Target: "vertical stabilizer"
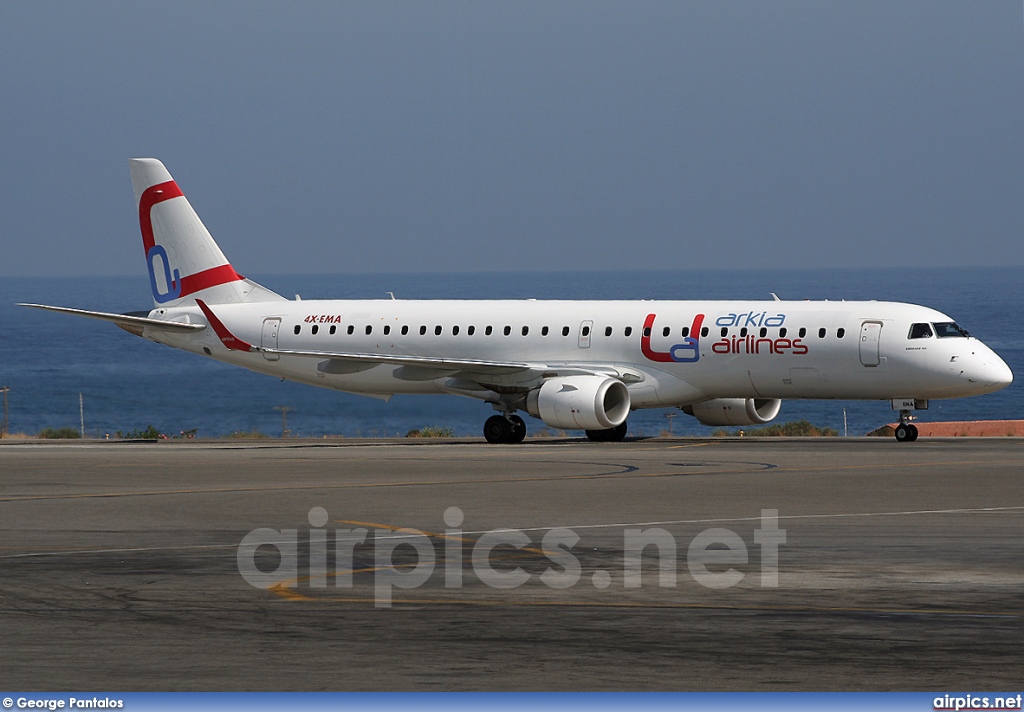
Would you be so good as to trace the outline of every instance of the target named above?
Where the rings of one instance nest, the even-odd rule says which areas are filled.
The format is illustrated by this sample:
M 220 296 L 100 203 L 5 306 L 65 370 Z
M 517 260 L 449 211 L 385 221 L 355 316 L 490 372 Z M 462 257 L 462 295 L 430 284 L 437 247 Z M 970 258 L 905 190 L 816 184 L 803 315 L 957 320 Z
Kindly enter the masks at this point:
M 236 303 L 254 301 L 283 300 L 280 296 L 243 277 L 236 272 L 162 163 L 153 158 L 137 158 L 129 161 L 131 175 L 154 302 L 158 306 L 175 306 L 195 303 L 196 296 L 211 304 Z

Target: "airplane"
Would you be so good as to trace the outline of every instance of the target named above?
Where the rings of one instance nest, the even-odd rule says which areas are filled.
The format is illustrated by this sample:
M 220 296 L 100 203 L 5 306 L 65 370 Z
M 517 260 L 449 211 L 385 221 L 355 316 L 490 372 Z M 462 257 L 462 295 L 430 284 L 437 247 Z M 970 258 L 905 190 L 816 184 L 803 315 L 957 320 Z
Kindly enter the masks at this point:
M 395 394 L 454 394 L 483 400 L 498 411 L 483 424 L 488 443 L 520 443 L 528 433 L 521 411 L 558 430 L 583 430 L 591 441 L 622 441 L 632 409 L 677 407 L 706 425 L 740 427 L 773 421 L 785 399 L 887 400 L 900 414 L 894 437 L 902 443 L 917 440 L 913 411 L 927 408 L 929 401 L 997 392 L 1011 383 L 1014 374 L 999 356 L 942 312 L 912 304 L 875 301 L 782 301 L 690 301 L 448 300 L 290 300 L 237 273 L 163 164 L 152 157 L 129 160 L 154 305 L 152 310 L 119 314 L 36 304 L 19 305 L 107 321 L 148 340 L 283 379 L 388 400 Z

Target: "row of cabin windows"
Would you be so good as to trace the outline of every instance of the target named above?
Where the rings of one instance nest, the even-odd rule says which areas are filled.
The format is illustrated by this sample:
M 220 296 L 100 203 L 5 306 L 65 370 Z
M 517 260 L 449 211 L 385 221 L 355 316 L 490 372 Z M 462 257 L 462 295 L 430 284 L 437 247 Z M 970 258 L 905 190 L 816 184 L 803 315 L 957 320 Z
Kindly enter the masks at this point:
M 589 337 L 591 333 L 591 326 L 584 326 L 581 331 L 583 338 Z M 778 333 L 779 338 L 785 338 L 789 332 L 786 327 L 780 327 Z M 768 333 L 768 327 L 761 327 L 758 332 L 758 337 L 765 338 Z M 807 330 L 804 326 L 797 331 L 799 339 L 807 336 Z M 748 327 L 742 327 L 739 332 L 741 339 L 749 335 Z M 471 325 L 466 328 L 467 335 L 472 336 L 476 333 L 476 327 Z M 513 328 L 507 325 L 502 330 L 503 336 L 510 336 Z M 683 338 L 690 336 L 690 327 L 682 327 L 681 334 Z M 613 327 L 607 326 L 603 332 L 606 337 L 613 336 Z M 823 327 L 818 329 L 818 338 L 826 338 L 827 330 Z M 570 327 L 564 326 L 561 330 L 562 337 L 569 337 Z M 628 326 L 623 329 L 624 336 L 630 337 L 633 331 L 632 327 Z M 408 335 L 410 329 L 408 325 L 403 325 L 400 330 L 401 335 Z M 662 335 L 668 338 L 671 334 L 671 328 L 666 326 L 662 330 Z M 709 327 L 703 327 L 700 333 L 701 337 L 707 337 L 710 332 Z M 846 329 L 840 328 L 836 331 L 837 338 L 844 338 Z M 440 336 L 443 332 L 443 327 L 438 325 L 434 327 L 434 334 Z M 392 330 L 391 325 L 384 325 L 383 335 L 390 335 Z M 456 325 L 451 328 L 452 335 L 456 336 L 460 334 L 460 327 Z M 349 324 L 346 331 L 347 335 L 353 335 L 355 331 L 354 325 Z M 365 325 L 365 335 L 373 334 L 373 325 Z M 428 327 L 422 324 L 419 328 L 419 335 L 426 335 Z M 729 336 L 729 327 L 721 327 L 721 337 Z M 548 326 L 542 326 L 541 336 L 548 336 L 550 331 Z M 527 336 L 530 330 L 529 326 L 522 326 L 521 331 L 522 336 Z M 489 325 L 484 330 L 485 335 L 489 336 L 493 334 L 493 327 Z M 319 334 L 319 325 L 313 325 L 310 332 L 314 335 Z M 328 332 L 332 335 L 337 334 L 337 325 L 331 325 Z M 651 327 L 645 327 L 642 334 L 648 338 L 651 334 Z M 294 334 L 298 336 L 301 332 L 301 325 L 294 325 Z M 910 338 L 921 338 L 913 330 Z M 925 336 L 931 336 L 930 329 Z

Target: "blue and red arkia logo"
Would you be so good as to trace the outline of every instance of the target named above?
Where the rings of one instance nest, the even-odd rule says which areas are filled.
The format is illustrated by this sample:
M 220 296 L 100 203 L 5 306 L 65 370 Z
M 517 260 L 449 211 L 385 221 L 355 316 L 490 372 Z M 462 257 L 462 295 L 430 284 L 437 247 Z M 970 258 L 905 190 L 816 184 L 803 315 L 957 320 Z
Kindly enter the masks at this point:
M 778 354 L 807 355 L 809 348 L 802 338 L 786 338 L 784 326 L 786 314 L 768 316 L 767 312 L 741 314 L 729 314 L 718 317 L 714 323 L 720 327 L 740 327 L 739 333 L 724 336 L 711 345 L 712 352 L 718 354 Z M 657 314 L 653 313 L 646 316 L 641 339 L 641 349 L 644 356 L 652 361 L 664 363 L 694 363 L 700 359 L 700 342 L 705 314 L 697 314 L 681 343 L 675 344 L 666 352 L 655 351 L 650 344 Z M 769 338 L 767 328 L 778 328 L 779 332 Z M 760 333 L 747 332 L 749 328 L 757 329 Z
M 643 355 L 650 360 L 657 362 L 669 363 L 673 362 L 684 363 L 693 363 L 698 361 L 700 357 L 699 346 L 699 339 L 705 315 L 701 314 L 696 315 L 688 332 L 689 336 L 683 338 L 682 343 L 674 345 L 666 352 L 656 352 L 651 346 L 651 336 L 656 318 L 656 314 L 651 313 L 646 317 L 641 339 L 641 347 Z

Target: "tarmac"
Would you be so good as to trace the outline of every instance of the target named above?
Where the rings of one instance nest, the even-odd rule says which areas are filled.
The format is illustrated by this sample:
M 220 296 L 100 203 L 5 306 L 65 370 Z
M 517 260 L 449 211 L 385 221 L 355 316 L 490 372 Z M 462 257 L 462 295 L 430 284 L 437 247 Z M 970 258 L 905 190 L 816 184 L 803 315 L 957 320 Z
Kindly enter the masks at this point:
M 0 441 L 0 686 L 34 690 L 1018 690 L 1024 662 L 1024 440 L 1014 438 L 893 440 L 874 438 L 654 439 L 612 443 L 531 439 L 516 447 L 472 441 L 386 440 L 107 443 Z

